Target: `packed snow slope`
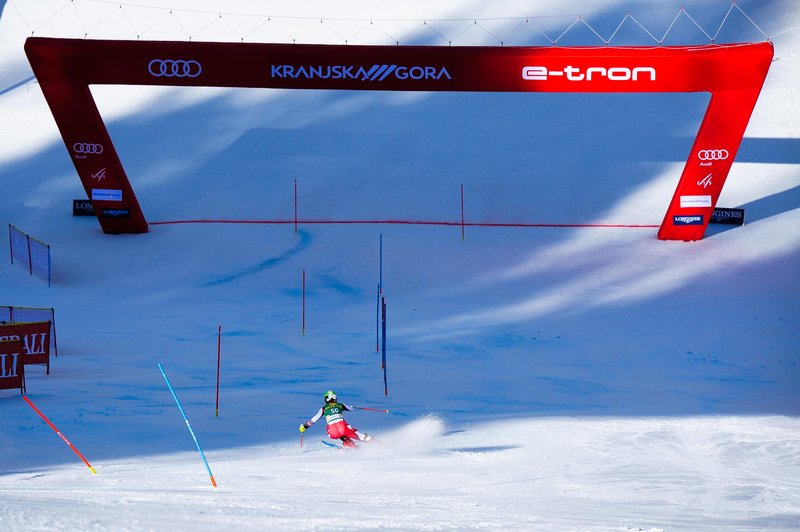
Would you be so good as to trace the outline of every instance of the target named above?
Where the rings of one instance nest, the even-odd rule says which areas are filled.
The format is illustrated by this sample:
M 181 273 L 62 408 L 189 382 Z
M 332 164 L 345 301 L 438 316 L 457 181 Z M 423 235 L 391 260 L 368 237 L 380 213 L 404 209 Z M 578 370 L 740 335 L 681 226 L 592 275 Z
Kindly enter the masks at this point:
M 97 469 L 95 476 L 14 390 L 0 390 L 0 519 L 4 530 L 101 529 L 487 529 L 491 530 L 796 529 L 800 526 L 800 282 L 800 32 L 775 36 L 775 60 L 718 205 L 746 209 L 745 226 L 711 226 L 702 242 L 663 242 L 655 236 L 709 100 L 706 94 L 457 94 L 95 87 L 91 88 L 149 222 L 209 219 L 287 222 L 275 224 L 157 224 L 141 235 L 103 235 L 95 219 L 71 217 L 71 201 L 86 196 L 21 48 L 27 35 L 132 39 L 131 28 L 149 28 L 144 38 L 179 40 L 221 6 L 212 0 L 168 2 L 176 15 L 145 9 L 165 2 L 0 1 L 0 217 L 52 246 L 52 287 L 11 262 L 5 245 L 0 254 L 0 305 L 55 308 L 59 351 L 48 377 L 40 366 L 28 368 L 28 396 Z M 558 36 L 579 13 L 608 36 L 629 11 L 662 35 L 680 9 L 672 0 L 402 3 L 310 1 L 300 6 L 242 0 L 225 3 L 225 23 L 211 25 L 193 40 L 236 40 L 238 13 L 276 16 L 263 41 L 336 42 L 343 25 L 379 21 L 359 35 L 374 45 L 393 31 L 409 37 L 403 44 L 443 44 L 424 20 L 441 20 L 440 34 L 474 19 L 493 32 L 469 30 L 454 45 L 497 44 L 490 35 L 510 35 L 508 44 L 546 45 L 518 19 L 530 15 L 546 32 Z M 347 403 L 391 412 L 354 411 L 347 420 L 377 437 L 377 443 L 344 453 L 321 445 L 325 430 L 317 423 L 300 443 L 297 427 L 315 413 L 331 387 Z M 738 5 L 770 36 L 800 25 L 800 8 L 791 0 L 739 1 Z M 309 220 L 373 220 L 460 221 L 462 184 L 466 223 L 637 225 L 646 227 L 465 227 L 428 225 L 303 223 Z M 697 22 L 715 30 L 732 5 L 727 0 L 681 1 Z M 387 308 L 387 396 L 376 344 L 377 287 L 381 280 Z M 731 11 L 718 41 L 764 40 L 740 12 Z M 216 490 L 156 364 L 162 363 L 220 486 Z M 703 34 L 683 15 L 664 44 L 705 43 Z M 559 45 L 598 44 L 590 30 L 578 24 Z M 647 44 L 647 35 L 629 22 L 620 31 L 618 44 Z M 222 326 L 219 416 L 215 415 L 218 331 Z M 301 224 L 293 230 L 295 181 Z M 304 330 L 302 276 L 306 275 Z

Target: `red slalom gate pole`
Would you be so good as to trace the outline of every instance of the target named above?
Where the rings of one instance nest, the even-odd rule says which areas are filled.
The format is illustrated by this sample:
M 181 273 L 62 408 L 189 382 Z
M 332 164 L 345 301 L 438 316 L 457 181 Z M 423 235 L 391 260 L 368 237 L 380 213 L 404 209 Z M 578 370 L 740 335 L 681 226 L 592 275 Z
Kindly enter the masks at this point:
M 217 362 L 217 367 L 216 390 L 216 400 L 215 417 L 218 417 L 219 409 L 219 396 L 220 374 L 221 348 L 221 324 L 218 327 L 218 346 L 217 355 L 218 353 Z
M 302 317 L 301 334 L 304 335 L 305 331 L 305 302 L 306 280 L 306 273 L 305 268 L 302 272 Z
M 464 207 L 464 187 L 462 183 L 461 188 L 461 230 L 462 242 L 465 238 L 465 230 Z
M 27 397 L 23 395 L 23 398 L 31 407 L 50 427 L 81 459 L 87 466 L 94 475 L 96 471 L 86 459 L 73 445 L 54 425 Z
M 297 179 L 294 180 L 294 230 L 296 236 L 298 233 L 298 205 Z

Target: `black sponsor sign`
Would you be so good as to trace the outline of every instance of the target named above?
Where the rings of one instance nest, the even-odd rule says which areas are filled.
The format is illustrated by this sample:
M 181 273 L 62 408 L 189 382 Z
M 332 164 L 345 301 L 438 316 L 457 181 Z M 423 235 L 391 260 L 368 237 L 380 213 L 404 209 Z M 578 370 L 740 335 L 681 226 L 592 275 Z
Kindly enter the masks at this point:
M 130 210 L 123 208 L 118 208 L 116 209 L 102 209 L 101 213 L 103 218 L 114 218 L 125 219 L 130 218 Z
M 716 208 L 713 212 L 710 219 L 710 223 L 736 225 L 744 225 L 745 211 L 746 210 L 738 208 Z
M 77 199 L 73 201 L 73 207 L 72 212 L 73 216 L 93 216 L 95 215 L 93 207 L 91 200 L 85 199 Z

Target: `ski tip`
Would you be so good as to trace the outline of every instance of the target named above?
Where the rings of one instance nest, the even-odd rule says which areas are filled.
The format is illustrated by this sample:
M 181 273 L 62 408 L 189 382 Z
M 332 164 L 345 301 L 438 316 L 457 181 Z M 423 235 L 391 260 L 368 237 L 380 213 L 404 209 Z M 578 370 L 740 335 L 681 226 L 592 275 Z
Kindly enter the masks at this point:
M 320 440 L 325 446 L 340 450 L 340 451 L 344 451 L 344 447 L 340 445 L 334 444 L 324 440 Z

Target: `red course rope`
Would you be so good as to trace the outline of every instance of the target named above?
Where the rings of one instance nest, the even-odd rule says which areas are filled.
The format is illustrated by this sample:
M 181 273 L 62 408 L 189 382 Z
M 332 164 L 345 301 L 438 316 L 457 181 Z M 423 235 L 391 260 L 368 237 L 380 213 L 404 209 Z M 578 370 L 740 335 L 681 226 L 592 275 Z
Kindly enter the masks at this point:
M 156 221 L 149 222 L 150 225 L 195 224 L 312 224 L 375 224 L 398 225 L 424 225 L 447 226 L 461 226 L 463 222 L 414 220 L 398 220 L 394 219 L 380 220 L 297 220 L 250 220 L 211 219 L 192 219 L 188 220 L 178 220 Z M 593 223 L 505 223 L 483 222 L 467 222 L 462 225 L 473 227 L 511 227 L 552 228 L 657 228 L 661 226 L 653 224 L 615 224 Z

